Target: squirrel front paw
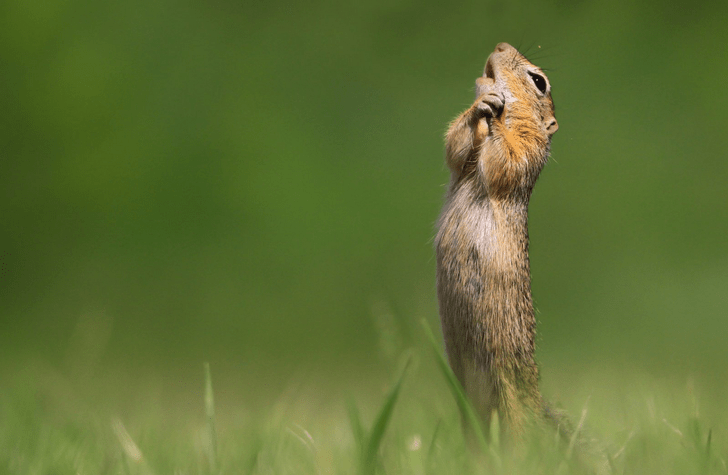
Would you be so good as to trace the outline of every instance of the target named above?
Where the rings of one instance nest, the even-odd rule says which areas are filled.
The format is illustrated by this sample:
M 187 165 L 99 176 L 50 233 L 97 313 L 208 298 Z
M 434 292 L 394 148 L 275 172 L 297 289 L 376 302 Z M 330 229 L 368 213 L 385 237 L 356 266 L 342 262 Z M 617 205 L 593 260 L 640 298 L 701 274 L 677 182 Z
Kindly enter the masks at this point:
M 479 117 L 493 118 L 499 116 L 503 110 L 505 99 L 502 93 L 493 91 L 485 93 L 479 97 L 474 105 L 476 112 Z

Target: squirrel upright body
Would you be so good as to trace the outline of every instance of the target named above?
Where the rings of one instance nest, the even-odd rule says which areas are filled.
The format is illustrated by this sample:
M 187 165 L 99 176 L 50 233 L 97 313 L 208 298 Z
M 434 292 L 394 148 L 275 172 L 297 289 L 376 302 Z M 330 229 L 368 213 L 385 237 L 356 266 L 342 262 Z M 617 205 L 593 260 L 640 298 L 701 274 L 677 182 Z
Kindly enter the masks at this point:
M 452 175 L 445 203 L 439 219 L 436 239 L 438 296 L 443 333 L 449 362 L 455 374 L 483 419 L 488 422 L 496 410 L 506 430 L 515 434 L 523 433 L 530 419 L 544 417 L 545 411 L 538 385 L 539 377 L 535 358 L 535 318 L 531 292 L 527 218 L 529 201 L 533 187 L 549 156 L 551 137 L 558 129 L 548 80 L 543 72 L 507 43 L 499 43 L 488 59 L 483 76 L 476 80 L 476 102 L 452 122 L 446 136 L 446 161 Z

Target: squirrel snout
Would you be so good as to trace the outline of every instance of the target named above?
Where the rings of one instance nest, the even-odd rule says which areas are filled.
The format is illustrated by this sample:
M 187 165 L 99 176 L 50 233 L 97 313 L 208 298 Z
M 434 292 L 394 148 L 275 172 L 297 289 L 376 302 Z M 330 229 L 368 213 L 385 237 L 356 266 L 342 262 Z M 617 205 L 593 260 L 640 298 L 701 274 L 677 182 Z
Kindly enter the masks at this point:
M 497 64 L 503 62 L 501 53 L 516 53 L 517 55 L 517 50 L 508 43 L 503 42 L 498 44 L 495 48 L 494 52 L 489 56 L 485 66 L 483 77 L 494 79 L 495 77 L 495 71 Z
M 500 42 L 502 43 L 497 44 L 495 48 L 496 53 L 504 52 L 516 49 L 509 44 L 504 42 Z

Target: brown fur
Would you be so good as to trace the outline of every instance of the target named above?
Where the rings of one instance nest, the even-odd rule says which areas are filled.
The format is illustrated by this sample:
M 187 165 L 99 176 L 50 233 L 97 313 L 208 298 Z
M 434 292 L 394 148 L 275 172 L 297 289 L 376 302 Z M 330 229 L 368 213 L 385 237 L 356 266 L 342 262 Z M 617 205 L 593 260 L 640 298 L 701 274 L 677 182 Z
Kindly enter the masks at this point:
M 446 138 L 446 161 L 451 171 L 451 179 L 436 238 L 438 294 L 443 333 L 450 365 L 484 420 L 488 421 L 496 409 L 508 432 L 515 435 L 522 434 L 530 420 L 543 419 L 544 409 L 538 386 L 538 369 L 534 359 L 535 319 L 531 294 L 527 218 L 528 204 L 534 184 L 548 157 L 551 138 L 557 127 L 547 76 L 509 45 L 501 42 L 489 58 L 483 76 L 476 80 L 476 102 L 451 123 Z M 544 79 L 545 91 L 540 91 L 530 72 Z

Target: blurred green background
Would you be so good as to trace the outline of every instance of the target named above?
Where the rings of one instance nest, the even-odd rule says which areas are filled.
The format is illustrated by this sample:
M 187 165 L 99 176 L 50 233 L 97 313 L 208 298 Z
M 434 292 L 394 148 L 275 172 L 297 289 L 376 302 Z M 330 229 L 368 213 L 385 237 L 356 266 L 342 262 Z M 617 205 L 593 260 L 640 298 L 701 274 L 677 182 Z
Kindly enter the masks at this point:
M 387 1 L 351 2 L 175 1 L 9 1 L 0 6 L 0 140 L 3 149 L 0 164 L 0 363 L 12 371 L 32 360 L 92 376 L 110 370 L 200 377 L 202 360 L 226 375 L 267 374 L 272 381 L 300 371 L 375 370 L 385 364 L 387 338 L 398 349 L 421 340 L 420 318 L 438 324 L 432 237 L 449 174 L 443 162 L 443 135 L 448 122 L 473 101 L 473 84 L 495 44 L 506 40 L 521 49 L 550 76 L 560 129 L 553 139 L 552 158 L 536 186 L 530 212 L 533 289 L 539 317 L 539 355 L 546 372 L 578 366 L 587 371 L 626 364 L 643 371 L 728 376 L 728 175 L 727 2 L 439 2 Z

